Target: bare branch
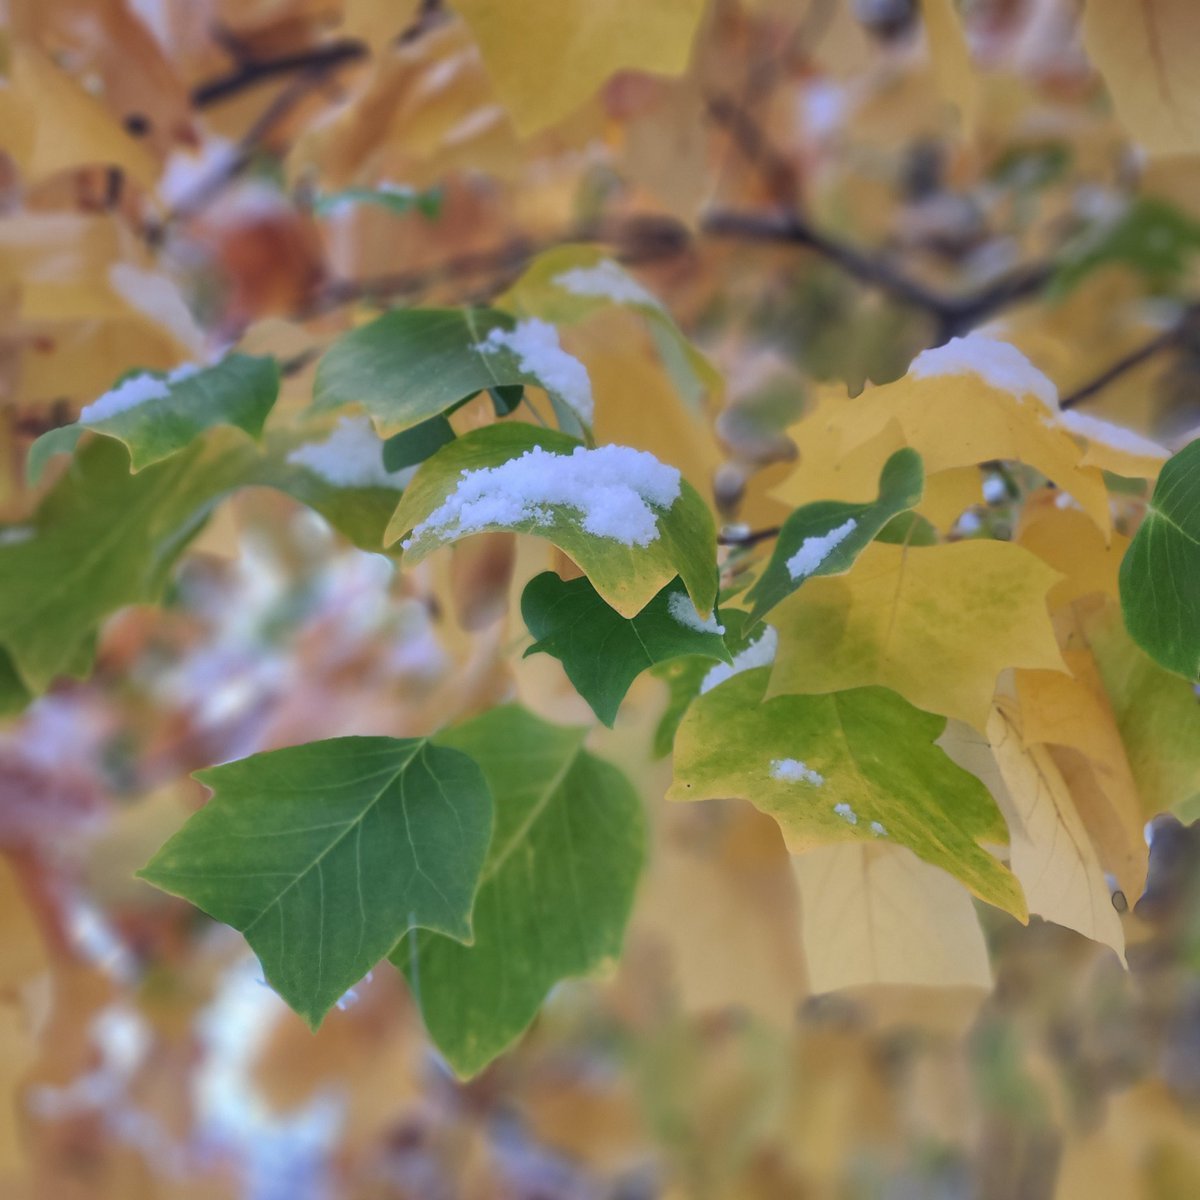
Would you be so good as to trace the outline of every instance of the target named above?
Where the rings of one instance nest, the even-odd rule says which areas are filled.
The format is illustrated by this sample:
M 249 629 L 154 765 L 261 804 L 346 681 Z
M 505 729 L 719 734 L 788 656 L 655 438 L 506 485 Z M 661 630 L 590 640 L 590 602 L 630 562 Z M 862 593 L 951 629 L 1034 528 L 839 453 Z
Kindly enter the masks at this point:
M 1087 401 L 1115 381 L 1138 366 L 1179 343 L 1200 314 L 1200 303 L 1193 303 L 1186 308 L 1178 322 L 1120 358 L 1090 380 L 1060 399 L 1060 409 L 1067 410 Z
M 231 96 L 280 76 L 315 70 L 327 71 L 344 64 L 366 58 L 369 53 L 368 45 L 356 39 L 342 39 L 321 44 L 308 50 L 266 59 L 248 59 L 240 62 L 226 74 L 200 83 L 191 90 L 192 105 L 200 109 L 211 106 Z
M 857 280 L 931 314 L 937 322 L 937 339 L 939 343 L 976 325 L 999 310 L 1039 293 L 1053 273 L 1054 264 L 1048 261 L 1022 267 L 974 292 L 958 295 L 938 291 L 895 267 L 886 257 L 868 253 L 820 231 L 794 213 L 760 213 L 735 210 L 714 210 L 705 217 L 701 228 L 707 235 L 770 242 L 784 242 L 814 250 Z

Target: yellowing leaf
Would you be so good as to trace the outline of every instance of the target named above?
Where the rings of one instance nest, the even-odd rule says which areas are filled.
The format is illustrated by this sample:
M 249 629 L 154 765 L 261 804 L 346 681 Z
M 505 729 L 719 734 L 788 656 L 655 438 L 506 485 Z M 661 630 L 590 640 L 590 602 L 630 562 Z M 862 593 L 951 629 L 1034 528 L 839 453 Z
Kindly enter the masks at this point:
M 579 107 L 616 71 L 630 69 L 678 76 L 687 66 L 692 40 L 705 7 L 704 0 L 543 0 L 522 0 L 518 5 L 501 0 L 457 0 L 455 5 L 472 28 L 498 92 L 510 111 L 519 133 L 527 135 L 557 122 Z
M 851 400 L 842 389 L 822 389 L 815 409 L 787 431 L 799 448 L 799 463 L 771 493 L 796 508 L 820 500 L 864 501 L 874 497 L 880 471 L 892 453 L 908 445 L 899 422 L 891 421 L 865 441 L 856 441 L 856 428 L 848 416 L 858 400 Z M 942 531 L 949 528 L 967 508 L 982 501 L 980 473 L 974 466 L 953 468 L 926 475 L 924 495 L 915 510 Z
M 1061 413 L 1060 422 L 1064 428 L 1085 443 L 1084 466 L 1095 466 L 1119 475 L 1154 480 L 1170 455 L 1168 449 L 1128 428 L 1093 415 L 1074 410 Z
M 1142 796 L 1143 811 L 1147 817 L 1174 808 L 1200 792 L 1200 709 L 1191 683 L 1159 666 L 1131 640 L 1115 604 L 1080 613 L 1077 639 L 1090 649 L 1120 730 L 1130 765 Z
M 1046 608 L 1045 595 L 1059 576 L 1034 556 L 1012 544 L 989 541 L 966 541 L 934 547 L 908 547 L 879 543 L 871 544 L 846 576 L 813 579 L 774 611 L 780 642 L 768 694 L 830 692 L 867 685 L 890 686 L 921 709 L 959 719 L 982 730 L 986 724 L 997 675 L 1007 667 L 1064 668 Z
M 597 314 L 563 332 L 563 343 L 585 363 L 591 376 L 595 405 L 595 435 L 598 443 L 633 444 L 678 468 L 703 496 L 711 496 L 712 477 L 722 457 L 709 423 L 685 404 L 657 356 L 636 315 L 614 308 Z M 872 496 L 878 481 L 878 472 L 868 490 Z M 647 420 L 647 411 L 654 411 L 654 421 Z
M 952 0 L 921 0 L 921 8 L 932 69 L 939 91 L 959 108 L 965 128 L 969 131 L 974 127 L 979 103 L 979 76 L 971 61 L 970 52 L 962 25 Z
M 937 473 L 997 459 L 1017 460 L 1034 467 L 1073 496 L 1106 535 L 1111 527 L 1107 493 L 1100 470 L 1083 464 L 1084 452 L 1060 424 L 1057 409 L 1045 399 L 1053 400 L 1053 385 L 1014 348 L 981 335 L 971 335 L 919 357 L 907 376 L 848 400 L 826 392 L 815 410 L 787 431 L 800 448 L 801 466 L 777 492 L 780 498 L 797 505 L 832 472 L 843 479 L 843 487 L 860 489 L 860 478 L 878 470 L 886 456 L 904 444 L 919 450 L 931 481 Z M 1016 362 L 1012 389 L 988 382 L 984 375 L 964 365 L 974 356 L 982 357 L 997 352 Z M 830 461 L 844 456 L 846 463 Z
M 1090 58 L 1103 75 L 1119 115 L 1132 134 L 1151 155 L 1193 152 L 1200 148 L 1200 80 L 1195 69 L 1195 50 L 1200 38 L 1200 9 L 1190 0 L 1089 0 L 1084 9 L 1083 35 Z
M 12 48 L 12 79 L 19 96 L 36 112 L 33 142 L 25 172 L 34 182 L 63 170 L 100 164 L 120 167 L 145 190 L 154 188 L 159 170 L 153 156 L 124 130 L 116 118 L 101 102 L 85 92 L 75 80 L 29 44 Z
M 988 786 L 1009 825 L 1011 868 L 1023 886 L 1030 912 L 1077 931 L 1124 954 L 1124 936 L 1098 856 L 1059 769 L 1045 746 L 1023 744 L 1019 708 L 1010 697 L 1000 696 L 989 718 L 986 740 L 958 722 L 948 725 L 938 744 L 956 764 L 972 772 Z
M 1062 672 L 1018 670 L 1015 674 L 1016 698 L 1022 718 L 1022 735 L 1027 746 L 1042 742 L 1072 749 L 1085 761 L 1082 766 L 1072 760 L 1074 756 L 1055 753 L 1055 761 L 1069 783 L 1077 805 L 1107 870 L 1114 875 L 1128 896 L 1140 895 L 1145 882 L 1147 850 L 1142 830 L 1148 815 L 1144 812 L 1117 724 L 1102 691 Z M 1082 671 L 1091 663 L 1086 651 L 1068 652 L 1071 662 Z
M 1064 577 L 1050 589 L 1048 599 L 1051 609 L 1056 610 L 1079 598 L 1097 593 L 1116 597 L 1118 593 L 1118 570 L 1130 539 L 1115 532 L 1108 543 L 1088 516 L 1072 506 L 1062 507 L 1056 502 L 1063 494 L 1047 490 L 1029 497 L 1024 506 L 1016 539 L 1019 545 L 1035 554 Z
M 789 877 L 789 858 L 774 820 L 746 806 L 722 803 L 718 812 L 670 807 L 663 813 L 633 923 L 633 930 L 667 958 L 683 1011 L 698 1015 L 738 1006 L 783 1029 L 793 1020 L 797 1003 L 806 994 L 794 890 Z
M 992 981 L 985 943 L 969 893 L 946 872 L 923 861 L 904 846 L 851 843 L 818 848 L 793 858 L 793 871 L 800 892 L 804 950 L 811 988 L 816 993 L 869 984 L 992 987 Z
M 674 741 L 674 777 L 668 800 L 699 801 L 731 797 L 745 798 L 778 821 L 790 852 L 800 854 L 816 846 L 845 843 L 903 845 L 958 879 L 976 895 L 1024 920 L 1028 914 L 1016 879 L 982 844 L 1003 844 L 1007 833 L 1001 812 L 978 781 L 951 763 L 935 746 L 945 722 L 917 709 L 886 688 L 855 688 L 821 696 L 791 694 L 764 699 L 768 670 L 761 668 L 740 672 L 702 694 L 687 711 Z

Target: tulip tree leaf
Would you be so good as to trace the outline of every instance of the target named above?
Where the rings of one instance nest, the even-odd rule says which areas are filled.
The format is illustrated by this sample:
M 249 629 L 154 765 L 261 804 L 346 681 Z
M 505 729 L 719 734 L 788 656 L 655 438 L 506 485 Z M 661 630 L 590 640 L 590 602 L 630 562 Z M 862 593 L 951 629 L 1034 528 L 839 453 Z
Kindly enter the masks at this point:
M 526 625 L 537 640 L 525 653 L 547 653 L 560 660 L 572 684 L 604 724 L 612 726 L 623 698 L 637 675 L 661 662 L 692 655 L 729 662 L 732 658 L 712 618 L 713 629 L 700 628 L 701 619 L 678 579 L 669 584 L 632 618 L 626 618 L 607 604 L 585 577 L 564 581 L 551 571 L 534 577 L 522 592 L 521 609 Z
M 552 384 L 525 368 L 513 350 L 499 345 L 480 350 L 493 330 L 510 330 L 516 325 L 513 317 L 494 308 L 473 309 L 396 309 L 339 338 L 319 362 L 314 389 L 313 409 L 321 411 L 356 403 L 365 407 L 383 436 L 393 436 L 450 410 L 466 398 L 483 391 L 525 385 L 543 387 L 558 404 L 571 405 Z
M 200 439 L 170 458 L 131 475 L 128 450 L 110 438 L 96 437 L 84 444 L 29 522 L 0 543 L 0 641 L 27 687 L 36 692 L 75 667 L 89 637 L 103 618 L 125 605 L 157 601 L 176 558 L 200 529 L 221 497 L 245 480 L 256 459 L 254 448 L 242 435 L 217 431 L 221 436 Z
M 1161 665 L 1193 681 L 1200 680 L 1200 440 L 1191 442 L 1163 466 L 1144 520 L 1126 552 L 1119 573 L 1121 602 L 1127 628 L 1136 642 Z
M 586 730 L 549 724 L 516 705 L 500 707 L 438 737 L 438 743 L 468 753 L 481 767 L 495 801 L 495 829 L 474 907 L 474 940 L 468 945 L 424 932 L 404 939 L 391 958 L 407 975 L 434 1041 L 459 1075 L 473 1075 L 513 1042 L 530 1024 L 549 989 L 561 979 L 587 973 L 619 953 L 644 855 L 645 831 L 641 803 L 632 785 L 618 768 L 582 749 Z
M 471 529 L 471 533 L 507 529 L 547 538 L 562 549 L 585 571 L 599 595 L 625 617 L 635 616 L 674 576 L 679 575 L 698 609 L 711 610 L 716 595 L 715 530 L 711 513 L 696 491 L 685 481 L 680 482 L 680 492 L 670 509 L 657 514 L 658 536 L 646 546 L 631 545 L 584 530 L 579 511 L 569 504 L 540 504 L 538 516 L 508 524 L 487 524 Z M 581 443 L 561 433 L 516 422 L 505 422 L 470 432 L 437 452 L 423 464 L 405 492 L 388 528 L 387 542 L 409 535 L 455 491 L 464 472 L 496 467 L 537 446 L 553 454 L 568 455 Z M 427 529 L 405 541 L 404 560 L 416 564 L 438 547 L 464 535 L 437 527 Z
M 841 574 L 849 569 L 859 554 L 892 519 L 919 503 L 923 493 L 924 477 L 921 459 L 915 450 L 907 448 L 896 451 L 886 462 L 880 475 L 878 499 L 859 504 L 836 501 L 819 501 L 799 507 L 784 522 L 766 569 L 746 597 L 753 603 L 753 615 L 759 618 L 802 585 L 808 577 Z
M 420 739 L 345 737 L 267 752 L 197 773 L 214 797 L 175 834 L 139 874 L 155 886 L 186 899 L 216 919 L 241 931 L 262 962 L 266 980 L 314 1029 L 346 990 L 389 953 L 408 930 L 420 926 L 461 941 L 471 936 L 471 911 L 491 833 L 492 801 L 482 772 L 466 753 Z
M 737 797 L 746 799 L 778 822 L 791 852 L 800 853 L 815 846 L 848 841 L 903 844 L 926 861 L 949 872 L 980 898 L 1025 920 L 1027 913 L 1020 885 L 1004 864 L 981 848 L 980 842 L 1003 844 L 1009 840 L 1004 818 L 983 784 L 956 765 L 934 743 L 944 729 L 945 719 L 920 711 L 890 689 L 867 687 L 821 695 L 782 695 L 763 701 L 770 668 L 741 672 L 698 698 L 684 717 L 674 743 L 674 781 L 667 797 L 676 801 Z
M 210 367 L 176 377 L 158 372 L 127 376 L 113 391 L 138 380 L 159 385 L 163 392 L 107 416 L 88 419 L 44 435 L 31 447 L 27 467 L 30 480 L 36 483 L 49 456 L 73 450 L 83 431 L 90 430 L 119 440 L 128 446 L 131 468 L 135 472 L 175 454 L 208 429 L 226 424 L 258 438 L 278 395 L 280 377 L 278 364 L 274 358 L 233 354 Z

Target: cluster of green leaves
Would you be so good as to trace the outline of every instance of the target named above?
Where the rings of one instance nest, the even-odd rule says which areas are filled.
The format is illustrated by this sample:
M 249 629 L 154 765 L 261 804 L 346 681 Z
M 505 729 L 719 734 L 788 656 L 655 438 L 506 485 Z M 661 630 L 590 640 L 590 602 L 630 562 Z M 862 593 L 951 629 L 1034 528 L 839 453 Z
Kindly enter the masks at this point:
M 602 724 L 613 726 L 630 685 L 646 670 L 667 679 L 671 696 L 655 742 L 661 753 L 675 747 L 674 800 L 741 797 L 775 818 L 793 854 L 830 843 L 901 847 L 1022 920 L 1029 910 L 1018 876 L 988 849 L 1007 843 L 1008 824 L 990 790 L 941 747 L 947 716 L 984 726 L 997 672 L 1006 667 L 1053 668 L 1059 660 L 1043 601 L 1055 574 L 1021 548 L 991 542 L 941 546 L 935 524 L 916 510 L 926 502 L 926 471 L 954 472 L 1010 446 L 1088 481 L 1077 446 L 1019 397 L 974 382 L 991 424 L 944 438 L 929 405 L 958 398 L 917 392 L 909 379 L 889 401 L 855 409 L 865 440 L 844 454 L 875 499 L 817 499 L 795 505 L 743 597 L 737 587 L 719 596 L 715 526 L 709 507 L 686 480 L 645 546 L 591 533 L 572 504 L 548 501 L 529 516 L 469 526 L 470 534 L 500 528 L 550 540 L 579 566 L 578 579 L 542 573 L 528 582 L 520 606 L 532 640 L 525 652 L 552 655 Z M 406 974 L 434 1040 L 458 1072 L 475 1073 L 522 1033 L 557 980 L 590 971 L 618 953 L 646 847 L 641 801 L 625 775 L 583 748 L 587 730 L 553 725 L 514 705 L 421 738 L 341 738 L 259 754 L 199 774 L 214 796 L 146 866 L 143 877 L 243 932 L 276 990 L 315 1027 L 349 987 L 386 957 Z M 430 520 L 470 472 L 500 467 L 536 448 L 560 456 L 591 445 L 592 433 L 557 386 L 489 335 L 530 314 L 571 322 L 605 302 L 552 286 L 571 260 L 555 250 L 495 309 L 395 310 L 341 337 L 320 361 L 311 409 L 298 426 L 272 420 L 280 379 L 275 362 L 235 354 L 201 371 L 156 377 L 152 397 L 50 434 L 33 448 L 29 471 L 39 475 L 54 454 L 72 455 L 28 526 L 9 528 L 0 544 L 0 703 L 11 712 L 63 675 L 86 673 L 100 623 L 122 605 L 157 601 L 175 561 L 223 497 L 244 486 L 272 486 L 315 508 L 360 546 L 391 550 L 411 566 L 463 533 Z M 1155 660 L 1194 681 L 1200 662 L 1200 509 L 1195 444 L 1168 463 L 1120 574 L 1128 630 Z M 645 317 L 678 380 L 705 381 L 708 369 L 649 295 L 628 287 L 629 305 Z M 373 467 L 359 478 L 320 465 L 341 435 L 327 424 L 359 410 L 369 417 L 351 430 Z M 974 593 L 995 622 L 995 647 L 970 646 L 978 627 L 954 608 Z M 459 435 L 452 414 L 476 397 L 490 397 L 492 422 Z M 521 419 L 526 387 L 547 393 L 560 429 Z M 1040 611 L 1037 646 L 1017 646 L 1020 621 Z M 771 670 L 761 650 L 778 635 L 790 656 Z M 940 691 L 927 685 L 938 654 L 946 657 Z

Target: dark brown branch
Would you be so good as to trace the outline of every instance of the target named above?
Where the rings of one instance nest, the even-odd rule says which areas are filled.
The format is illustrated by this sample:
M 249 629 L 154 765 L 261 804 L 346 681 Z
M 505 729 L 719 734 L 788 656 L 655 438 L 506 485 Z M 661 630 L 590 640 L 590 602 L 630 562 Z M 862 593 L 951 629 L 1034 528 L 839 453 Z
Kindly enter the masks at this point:
M 217 29 L 212 36 L 236 60 L 233 68 L 225 74 L 198 84 L 191 91 L 191 103 L 198 108 L 208 107 L 241 92 L 280 76 L 313 70 L 328 71 L 342 65 L 368 58 L 371 50 L 366 43 L 354 38 L 343 38 L 329 41 L 304 50 L 268 58 L 255 59 L 240 42 L 225 31 Z M 398 46 L 412 41 L 444 17 L 441 0 L 423 0 L 420 10 L 409 26 L 396 35 L 394 42 Z
M 1067 410 L 1085 402 L 1125 374 L 1180 342 L 1184 335 L 1200 313 L 1200 304 L 1193 304 L 1188 307 L 1178 322 L 1112 363 L 1109 367 L 1087 382 L 1060 399 L 1060 409 Z
M 939 343 L 967 330 L 1003 308 L 1039 293 L 1055 269 L 1050 261 L 1022 267 L 974 292 L 957 295 L 936 290 L 895 267 L 888 259 L 864 251 L 820 231 L 799 216 L 791 213 L 761 213 L 732 210 L 714 210 L 703 220 L 702 231 L 710 236 L 738 238 L 752 241 L 783 242 L 813 250 L 862 283 L 931 314 L 937 322 L 937 339 Z
M 231 96 L 280 76 L 317 69 L 327 71 L 343 64 L 367 58 L 370 47 L 356 39 L 338 39 L 304 51 L 263 59 L 248 59 L 240 62 L 227 74 L 202 82 L 193 88 L 191 94 L 192 105 L 199 108 L 209 107 Z
M 749 530 L 744 533 L 734 533 L 727 530 L 719 534 L 717 538 L 718 545 L 738 547 L 749 547 L 778 536 L 781 531 L 781 526 L 773 526 L 757 530 Z

